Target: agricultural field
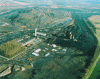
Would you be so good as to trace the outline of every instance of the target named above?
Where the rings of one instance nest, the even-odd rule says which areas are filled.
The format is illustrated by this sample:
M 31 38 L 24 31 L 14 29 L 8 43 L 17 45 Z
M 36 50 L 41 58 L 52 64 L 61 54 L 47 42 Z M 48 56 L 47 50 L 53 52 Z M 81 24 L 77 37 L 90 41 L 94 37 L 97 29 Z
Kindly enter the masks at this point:
M 88 78 L 91 79 L 96 79 L 97 76 L 100 75 L 99 70 L 100 72 L 100 15 L 97 15 L 89 17 L 90 22 L 93 23 L 94 27 L 95 25 L 96 31 L 95 36 L 97 37 L 98 41 L 98 45 L 96 53 L 98 53 L 97 60 L 94 62 L 96 62 L 93 68 L 94 68 L 94 69 L 90 77 Z
M 100 47 L 100 15 L 95 16 L 89 17 L 89 19 L 93 24 L 96 28 L 96 33 L 95 34 L 98 40 L 98 44 Z

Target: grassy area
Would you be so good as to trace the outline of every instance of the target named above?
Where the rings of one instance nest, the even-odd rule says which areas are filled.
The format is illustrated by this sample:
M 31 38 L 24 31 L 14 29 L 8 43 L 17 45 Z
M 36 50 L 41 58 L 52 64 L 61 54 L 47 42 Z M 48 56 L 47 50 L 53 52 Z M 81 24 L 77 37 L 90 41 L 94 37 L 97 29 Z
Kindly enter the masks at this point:
M 27 64 L 24 65 L 25 69 L 30 69 L 31 67 L 31 65 L 25 65 Z
M 97 70 L 96 73 L 94 72 L 95 73 L 95 78 L 88 78 L 92 76 L 90 75 L 94 76 L 94 75 L 92 75 L 93 70 L 94 71 L 94 67 L 95 68 L 100 57 L 100 56 L 95 55 L 95 56 L 92 63 L 90 65 L 87 70 L 87 72 L 83 78 L 81 79 L 96 79 L 97 74 L 98 76 Z M 97 69 L 97 68 L 96 67 L 96 69 Z
M 42 8 L 38 8 L 38 10 L 36 9 L 30 9 L 32 10 L 28 9 L 20 9 L 22 10 L 18 9 L 17 8 L 14 12 L 15 12 L 14 14 L 13 11 L 9 12 L 11 13 L 6 14 L 6 16 L 8 17 L 4 18 L 5 14 L 4 16 L 1 17 L 3 22 L 3 24 L 0 25 L 1 27 L 0 26 L 1 31 L 4 30 L 12 32 L 13 31 L 24 30 L 29 29 L 33 29 L 39 27 L 37 28 L 42 28 L 51 26 L 53 22 L 54 23 L 56 24 L 59 20 L 65 20 L 69 17 L 71 17 L 71 16 L 70 12 L 66 11 L 63 11 L 63 12 L 60 10 L 56 10 L 56 11 L 50 8 L 51 9 L 47 8 L 48 9 L 44 8 L 46 9 Z M 3 25 L 7 22 L 4 22 L 7 20 L 9 24 L 10 25 L 6 25 L 2 27 L 2 25 Z M 12 19 L 10 20 L 8 21 L 8 19 Z M 39 11 L 43 10 L 42 11 L 42 12 Z
M 8 67 L 7 65 L 0 65 L 0 73 Z
M 100 46 L 100 30 L 98 29 L 96 29 L 96 34 L 95 34 L 98 40 L 98 46 Z
M 100 50 L 100 26 L 99 28 L 100 22 L 100 16 L 99 15 L 97 16 L 93 16 L 88 19 L 93 23 L 93 26 L 94 24 L 96 28 L 96 32 L 95 36 L 97 37 L 98 41 L 98 50 L 99 54 L 98 52 L 99 56 L 98 54 L 97 64 L 93 67 L 95 67 L 90 77 L 88 78 L 91 79 L 96 79 L 97 75 L 99 75 L 100 73 L 97 71 L 100 71 L 100 53 L 99 55 L 100 51 L 99 48 Z M 95 18 L 95 20 L 91 19 L 94 18 Z
M 100 71 L 100 59 L 99 59 L 91 75 L 89 78 L 90 79 L 96 79 L 96 78 L 98 74 L 99 76 L 100 72 L 97 71 Z
M 93 16 L 89 18 L 90 22 L 96 27 L 96 31 L 95 36 L 97 37 L 98 41 L 98 46 L 100 46 L 100 15 L 96 15 L 98 16 Z M 98 24 L 97 25 L 97 23 L 98 23 Z
M 89 67 L 88 66 L 88 71 L 87 72 L 83 78 L 84 79 L 96 79 L 97 75 L 99 75 L 100 73 L 97 71 L 100 71 L 100 27 L 98 27 L 100 24 L 100 16 L 99 15 L 97 16 L 93 16 L 89 18 L 90 22 L 96 27 L 96 31 L 95 35 L 98 40 L 98 44 L 97 48 L 95 52 L 94 58 L 93 58 L 91 63 Z M 92 29 L 93 29 L 93 28 L 92 27 Z
M 8 58 L 11 58 L 23 51 L 26 49 L 19 43 L 18 44 L 15 40 L 11 40 L 13 41 L 10 41 L 1 45 L 0 46 L 0 53 L 3 57 L 4 56 Z

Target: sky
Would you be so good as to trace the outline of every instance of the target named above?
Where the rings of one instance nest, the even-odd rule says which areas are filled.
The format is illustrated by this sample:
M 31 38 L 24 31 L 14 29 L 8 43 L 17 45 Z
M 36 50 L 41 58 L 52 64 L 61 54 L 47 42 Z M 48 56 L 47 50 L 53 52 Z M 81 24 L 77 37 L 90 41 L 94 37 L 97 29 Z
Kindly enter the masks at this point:
M 41 6 L 41 4 L 54 5 L 54 4 L 59 5 L 65 5 L 69 4 L 73 5 L 79 3 L 79 4 L 82 3 L 86 4 L 84 3 L 89 4 L 100 4 L 100 0 L 0 0 L 0 3 L 7 3 L 8 2 L 10 4 L 25 5 L 27 5 L 34 4 L 32 5 L 36 4 L 40 4 Z

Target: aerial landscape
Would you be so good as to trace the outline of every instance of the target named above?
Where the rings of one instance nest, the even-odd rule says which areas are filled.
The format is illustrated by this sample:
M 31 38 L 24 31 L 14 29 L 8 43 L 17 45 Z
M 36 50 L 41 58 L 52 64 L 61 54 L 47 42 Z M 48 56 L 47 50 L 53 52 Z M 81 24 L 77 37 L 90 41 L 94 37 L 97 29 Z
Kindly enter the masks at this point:
M 100 1 L 98 0 L 45 0 L 0 0 L 0 79 L 100 79 Z

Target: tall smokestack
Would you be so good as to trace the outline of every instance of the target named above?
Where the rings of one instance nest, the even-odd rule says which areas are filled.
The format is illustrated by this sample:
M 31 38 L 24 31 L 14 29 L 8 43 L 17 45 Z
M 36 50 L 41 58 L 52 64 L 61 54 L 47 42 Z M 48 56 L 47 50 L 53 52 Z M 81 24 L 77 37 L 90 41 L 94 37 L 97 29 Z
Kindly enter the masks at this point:
M 72 32 L 70 32 L 70 39 L 72 39 Z
M 37 36 L 37 28 L 35 28 L 35 36 Z

